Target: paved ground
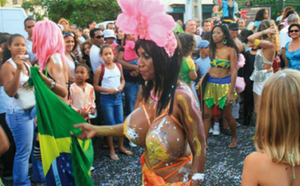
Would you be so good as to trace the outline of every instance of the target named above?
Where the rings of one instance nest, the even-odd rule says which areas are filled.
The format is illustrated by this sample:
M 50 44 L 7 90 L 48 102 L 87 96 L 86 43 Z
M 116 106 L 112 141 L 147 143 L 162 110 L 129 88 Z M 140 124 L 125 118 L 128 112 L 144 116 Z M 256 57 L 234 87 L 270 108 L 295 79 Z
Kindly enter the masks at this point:
M 252 139 L 254 135 L 255 127 L 242 126 L 237 129 L 238 139 L 238 147 L 235 149 L 227 149 L 230 141 L 230 137 L 223 134 L 219 136 L 211 136 L 208 142 L 209 148 L 207 152 L 205 185 L 209 186 L 212 185 L 236 186 L 240 185 L 244 158 L 249 154 L 255 150 Z M 126 147 L 134 152 L 134 156 L 127 156 L 123 154 L 119 154 L 120 160 L 118 161 L 110 160 L 108 156 L 108 150 L 102 148 L 102 136 L 94 140 L 95 155 L 94 164 L 95 169 L 92 174 L 92 178 L 96 186 L 120 185 L 133 186 L 141 185 L 141 171 L 139 158 L 143 152 L 143 148 L 132 148 Z M 6 186 L 12 185 L 12 182 L 4 182 Z M 43 183 L 38 185 L 44 185 Z

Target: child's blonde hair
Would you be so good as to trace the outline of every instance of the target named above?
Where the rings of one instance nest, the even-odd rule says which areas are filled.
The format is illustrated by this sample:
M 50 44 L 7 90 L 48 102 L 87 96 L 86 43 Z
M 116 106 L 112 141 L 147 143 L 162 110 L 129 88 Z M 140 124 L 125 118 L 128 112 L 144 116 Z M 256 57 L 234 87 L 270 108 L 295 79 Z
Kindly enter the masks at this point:
M 293 165 L 293 160 L 296 165 L 300 165 L 300 151 L 299 147 L 300 133 L 300 72 L 295 70 L 288 69 L 276 73 L 266 82 L 263 88 L 261 103 L 258 114 L 255 138 L 255 146 L 258 151 L 265 151 L 272 161 L 278 163 L 287 163 Z

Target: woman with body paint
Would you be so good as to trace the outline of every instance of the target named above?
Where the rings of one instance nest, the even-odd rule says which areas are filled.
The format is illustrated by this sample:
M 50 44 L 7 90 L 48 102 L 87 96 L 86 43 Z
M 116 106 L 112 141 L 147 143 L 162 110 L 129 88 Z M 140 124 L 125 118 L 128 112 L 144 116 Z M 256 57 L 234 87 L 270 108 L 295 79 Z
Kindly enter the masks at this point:
M 299 135 L 300 125 L 300 98 L 300 72 L 296 70 L 288 69 L 273 74 L 263 87 L 261 104 L 259 108 L 256 126 L 256 133 L 254 137 L 254 142 L 257 152 L 254 152 L 247 156 L 244 163 L 242 178 L 242 186 L 272 185 L 289 186 L 293 186 L 300 185 L 300 133 Z
M 203 99 L 204 101 L 204 123 L 207 140 L 213 114 L 214 106 L 215 105 L 219 106 L 219 108 L 223 109 L 223 117 L 230 123 L 230 127 L 232 134 L 231 144 L 230 142 L 229 148 L 233 148 L 237 147 L 236 126 L 236 121 L 232 115 L 232 111 L 231 109 L 233 101 L 235 101 L 237 97 L 237 94 L 235 90 L 235 86 L 237 74 L 237 61 L 239 50 L 231 36 L 229 32 L 228 27 L 224 24 L 220 24 L 213 27 L 211 36 L 210 40 L 212 41 L 209 47 L 210 49 L 211 68 L 209 70 L 205 78 L 204 78 L 207 82 L 205 87 L 203 87 L 204 91 Z
M 202 121 L 193 93 L 188 85 L 178 79 L 182 58 L 180 51 L 181 47 L 172 31 L 176 27 L 174 19 L 165 13 L 164 6 L 158 1 L 147 0 L 143 1 L 136 0 L 130 1 L 132 6 L 126 7 L 127 0 L 118 0 L 124 12 L 119 15 L 116 24 L 124 32 L 130 34 L 135 34 L 138 38 L 135 49 L 139 57 L 138 66 L 141 78 L 141 86 L 134 111 L 129 115 L 123 124 L 112 126 L 95 126 L 87 124 L 74 125 L 75 128 L 79 128 L 84 131 L 79 137 L 83 138 L 85 137 L 90 138 L 98 135 L 107 136 L 121 136 L 125 135 L 130 141 L 137 145 L 145 147 L 145 151 L 141 158 L 141 162 L 143 175 L 143 185 L 149 186 L 156 185 L 201 185 L 204 179 L 204 172 L 206 152 L 205 147 L 205 139 Z M 133 16 L 132 19 L 138 19 L 128 24 L 122 16 Z M 136 15 L 128 14 L 126 12 L 136 12 Z M 161 30 L 159 35 L 155 35 L 157 32 L 161 26 Z M 151 12 L 150 16 L 146 12 Z M 136 21 L 137 25 L 133 25 Z

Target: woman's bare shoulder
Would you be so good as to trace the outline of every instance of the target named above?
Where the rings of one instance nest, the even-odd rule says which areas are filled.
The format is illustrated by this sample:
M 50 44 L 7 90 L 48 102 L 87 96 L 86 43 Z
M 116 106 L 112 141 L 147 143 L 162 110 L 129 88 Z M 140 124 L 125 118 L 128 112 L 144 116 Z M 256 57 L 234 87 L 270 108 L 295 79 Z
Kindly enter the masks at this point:
M 180 80 L 177 82 L 177 86 L 175 92 L 175 98 L 179 96 L 179 95 L 184 97 L 185 98 L 189 97 L 193 95 L 193 93 L 190 87 L 184 82 Z
M 245 161 L 249 162 L 250 163 L 257 163 L 263 161 L 269 160 L 269 158 L 265 152 L 259 151 L 255 151 L 257 152 L 253 152 L 246 157 Z
M 52 54 L 48 60 L 49 65 L 55 65 L 55 66 L 57 65 L 62 67 L 64 63 L 63 62 L 62 57 L 59 53 L 56 53 Z

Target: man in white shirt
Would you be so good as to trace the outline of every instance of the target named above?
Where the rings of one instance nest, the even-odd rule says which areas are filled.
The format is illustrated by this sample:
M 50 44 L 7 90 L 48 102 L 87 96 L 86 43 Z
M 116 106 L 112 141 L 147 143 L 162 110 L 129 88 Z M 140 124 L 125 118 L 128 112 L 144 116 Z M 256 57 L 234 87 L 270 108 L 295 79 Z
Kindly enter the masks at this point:
M 104 42 L 104 36 L 102 31 L 98 28 L 95 28 L 90 31 L 90 36 L 92 44 L 93 44 L 90 50 L 90 60 L 93 72 L 94 74 L 96 70 L 96 69 L 104 63 L 103 59 L 100 56 L 100 47 L 103 46 Z
M 32 17 L 28 17 L 24 20 L 24 24 L 25 30 L 28 34 L 28 37 L 25 39 L 26 43 L 26 50 L 30 57 L 30 61 L 33 65 L 34 64 L 37 62 L 36 57 L 36 55 L 32 53 L 32 35 L 33 29 L 36 23 L 35 19 Z
M 287 19 L 288 25 L 282 29 L 281 30 L 279 36 L 280 42 L 280 46 L 281 50 L 282 58 L 284 61 L 286 67 L 287 67 L 288 61 L 285 55 L 286 50 L 285 48 L 287 43 L 291 41 L 292 40 L 289 36 L 288 33 L 288 29 L 291 24 L 295 23 L 299 23 L 299 16 L 296 14 L 291 14 Z

